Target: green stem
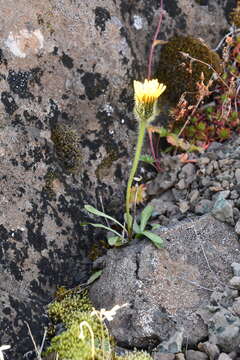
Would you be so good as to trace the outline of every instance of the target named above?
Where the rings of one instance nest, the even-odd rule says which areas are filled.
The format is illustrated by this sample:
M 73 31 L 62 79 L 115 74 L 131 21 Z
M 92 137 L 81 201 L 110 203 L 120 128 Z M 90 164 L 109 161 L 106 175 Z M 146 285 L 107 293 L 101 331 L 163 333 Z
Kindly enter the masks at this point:
M 130 212 L 130 203 L 131 189 L 134 177 L 137 170 L 138 165 L 142 149 L 145 132 L 147 126 L 147 122 L 140 120 L 139 121 L 139 130 L 137 143 L 135 155 L 131 171 L 129 177 L 127 185 L 126 198 L 126 210 L 127 222 L 128 236 L 130 241 L 132 237 L 132 228 Z

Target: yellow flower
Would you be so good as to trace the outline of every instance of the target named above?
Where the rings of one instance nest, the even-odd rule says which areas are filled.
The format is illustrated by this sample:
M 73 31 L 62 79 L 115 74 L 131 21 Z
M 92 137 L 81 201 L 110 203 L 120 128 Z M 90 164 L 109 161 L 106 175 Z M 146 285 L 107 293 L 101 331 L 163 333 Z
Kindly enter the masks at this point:
M 160 84 L 157 79 L 149 80 L 145 79 L 144 83 L 134 80 L 134 89 L 135 103 L 134 112 L 136 116 L 139 121 L 143 121 L 149 123 L 154 120 L 157 114 L 157 101 L 160 95 L 165 91 L 166 87 L 164 84 Z
M 164 84 L 160 84 L 157 79 L 149 80 L 145 79 L 144 83 L 134 80 L 135 101 L 141 103 L 154 103 L 164 91 L 165 91 L 166 87 Z

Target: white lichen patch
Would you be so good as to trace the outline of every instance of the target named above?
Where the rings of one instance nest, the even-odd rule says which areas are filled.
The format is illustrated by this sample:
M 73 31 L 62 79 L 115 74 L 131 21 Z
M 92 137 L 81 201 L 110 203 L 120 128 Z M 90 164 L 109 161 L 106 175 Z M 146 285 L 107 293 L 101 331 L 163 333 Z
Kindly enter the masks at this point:
M 141 30 L 143 27 L 143 19 L 142 17 L 138 15 L 134 15 L 133 18 L 133 25 L 136 30 Z
M 27 30 L 29 29 L 23 29 L 16 33 L 10 32 L 8 38 L 4 41 L 6 46 L 7 46 L 14 55 L 18 57 L 24 58 L 29 55 L 37 54 L 39 50 L 43 48 L 44 39 L 43 35 L 39 29 L 32 31 Z
M 113 114 L 114 110 L 112 106 L 110 105 L 112 104 L 106 103 L 105 106 L 104 104 L 100 110 L 102 112 L 106 112 L 107 116 L 111 116 Z

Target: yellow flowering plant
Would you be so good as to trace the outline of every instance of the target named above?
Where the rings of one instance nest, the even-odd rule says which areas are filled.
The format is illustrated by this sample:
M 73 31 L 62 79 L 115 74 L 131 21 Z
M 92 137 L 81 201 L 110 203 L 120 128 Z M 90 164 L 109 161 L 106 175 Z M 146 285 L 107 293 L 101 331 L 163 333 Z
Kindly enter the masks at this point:
M 127 186 L 126 199 L 126 213 L 128 232 L 131 240 L 132 234 L 132 226 L 130 212 L 130 203 L 131 189 L 134 177 L 137 170 L 138 165 L 142 150 L 143 142 L 147 126 L 154 120 L 157 114 L 157 101 L 161 94 L 165 91 L 166 87 L 165 85 L 159 83 L 157 79 L 151 80 L 145 79 L 144 83 L 134 80 L 134 96 L 135 100 L 134 113 L 137 120 L 138 120 L 139 126 L 138 138 L 137 143 L 135 155 L 131 171 L 129 177 Z
M 120 246 L 132 240 L 134 234 L 134 238 L 146 237 L 152 241 L 157 247 L 161 247 L 162 243 L 162 239 L 157 235 L 145 229 L 146 228 L 148 221 L 152 215 L 153 209 L 151 206 L 146 206 L 141 213 L 140 223 L 139 225 L 130 213 L 130 211 L 132 200 L 132 185 L 138 166 L 142 150 L 145 133 L 147 128 L 155 118 L 158 112 L 157 103 L 160 96 L 165 90 L 166 86 L 160 83 L 157 79 L 149 80 L 145 79 L 144 82 L 134 80 L 134 100 L 135 98 L 134 114 L 138 122 L 138 135 L 135 154 L 127 185 L 125 208 L 126 206 L 126 211 L 124 215 L 125 222 L 123 225 L 115 219 L 90 205 L 85 205 L 84 209 L 93 214 L 115 222 L 121 230 L 120 232 L 108 226 L 96 223 L 83 223 L 80 225 L 91 225 L 95 227 L 102 228 L 112 232 L 114 236 L 108 238 L 108 243 L 113 246 Z

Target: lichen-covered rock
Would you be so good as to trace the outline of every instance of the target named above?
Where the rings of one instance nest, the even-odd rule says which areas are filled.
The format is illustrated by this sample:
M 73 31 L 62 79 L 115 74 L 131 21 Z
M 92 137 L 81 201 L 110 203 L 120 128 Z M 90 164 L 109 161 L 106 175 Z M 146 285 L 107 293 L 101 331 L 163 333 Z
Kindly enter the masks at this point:
M 88 255 L 91 249 L 92 231 L 79 227 L 79 221 L 87 218 L 82 210 L 84 203 L 99 205 L 101 196 L 107 209 L 120 215 L 118 209 L 123 199 L 127 173 L 130 164 L 129 156 L 132 152 L 135 125 L 132 115 L 132 78 L 145 78 L 147 53 L 159 16 L 159 2 L 154 0 L 131 2 L 123 0 L 117 2 L 110 0 L 84 2 L 79 0 L 72 2 L 57 0 L 28 1 L 0 0 L 1 13 L 0 94 L 1 125 L 0 132 L 1 181 L 0 188 L 1 193 L 0 230 L 1 243 L 0 256 L 1 282 L 0 323 L 0 344 L 10 344 L 9 356 L 15 360 L 22 359 L 24 354 L 34 348 L 24 322 L 28 322 L 35 338 L 40 344 L 44 321 L 43 308 L 49 301 L 57 285 L 62 284 L 70 286 L 85 280 L 89 271 Z M 165 19 L 162 25 L 163 38 L 171 37 L 175 31 L 196 35 L 204 29 L 203 37 L 210 43 L 216 43 L 221 36 L 220 32 L 228 25 L 223 15 L 228 5 L 216 6 L 217 1 L 213 0 L 213 6 L 206 9 L 192 1 L 193 11 L 205 13 L 204 25 L 196 28 L 188 14 L 189 1 L 183 0 L 164 3 Z M 215 23 L 214 34 L 207 30 L 212 28 L 213 19 Z
M 179 347 L 168 339 L 174 339 L 174 334 L 182 328 L 183 343 L 194 346 L 207 336 L 207 329 L 198 314 L 198 310 L 209 302 L 212 291 L 222 287 L 231 276 L 231 261 L 239 257 L 240 246 L 236 234 L 232 228 L 208 215 L 179 223 L 169 228 L 160 229 L 158 233 L 164 240 L 164 248 L 159 250 L 148 241 L 139 241 L 133 242 L 127 247 L 110 250 L 105 260 L 106 265 L 100 278 L 91 286 L 90 295 L 94 305 L 98 308 L 110 308 L 117 304 L 121 305 L 125 303 L 130 305 L 119 311 L 109 325 L 110 329 L 120 346 L 147 348 L 158 346 L 161 350 L 161 346 L 167 343 L 167 348 L 162 349 L 163 352 L 179 352 Z

